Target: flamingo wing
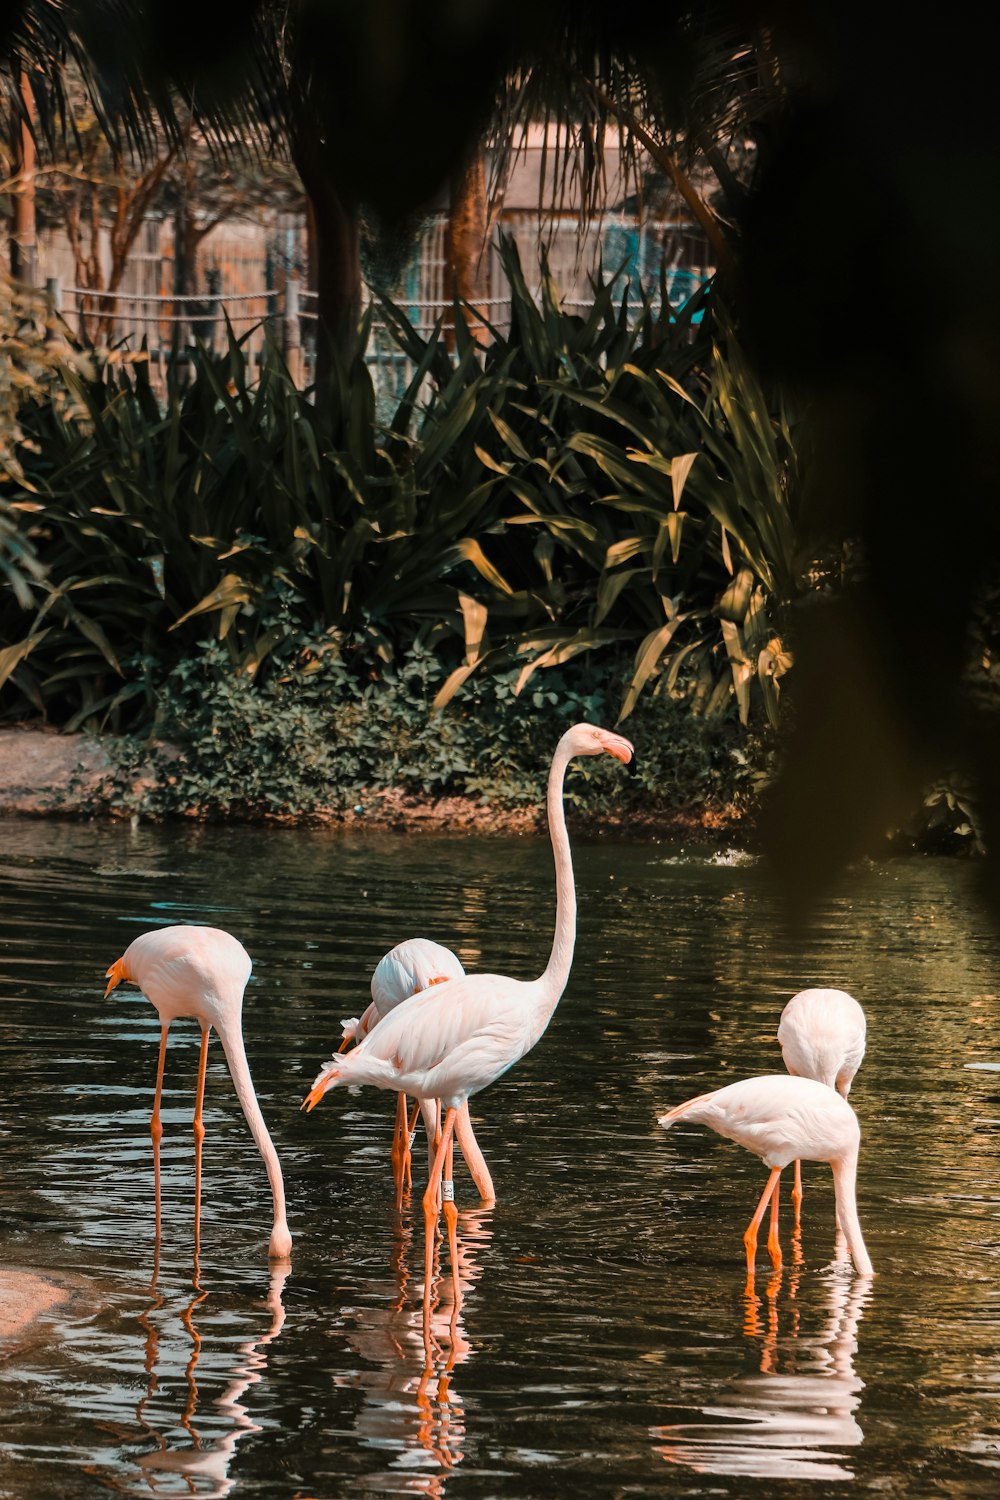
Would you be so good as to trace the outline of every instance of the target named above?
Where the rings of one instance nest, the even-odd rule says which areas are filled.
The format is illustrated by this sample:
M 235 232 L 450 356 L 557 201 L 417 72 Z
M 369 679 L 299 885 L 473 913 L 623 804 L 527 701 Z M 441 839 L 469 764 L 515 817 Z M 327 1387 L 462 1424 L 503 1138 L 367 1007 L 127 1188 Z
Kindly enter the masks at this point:
M 531 985 L 497 975 L 473 975 L 435 985 L 395 1007 L 367 1034 L 358 1047 L 327 1064 L 316 1082 L 329 1079 L 333 1069 L 337 1083 L 395 1087 L 419 1097 L 449 1092 L 447 1080 L 466 1080 L 470 1094 L 502 1074 L 528 1050 L 531 1042 L 526 994 Z

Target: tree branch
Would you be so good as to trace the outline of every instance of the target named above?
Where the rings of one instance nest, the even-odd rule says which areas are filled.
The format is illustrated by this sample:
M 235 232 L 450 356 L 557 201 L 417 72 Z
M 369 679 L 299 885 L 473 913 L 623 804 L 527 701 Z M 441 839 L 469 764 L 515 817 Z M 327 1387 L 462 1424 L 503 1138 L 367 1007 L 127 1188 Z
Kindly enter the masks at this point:
M 706 236 L 713 251 L 718 269 L 734 279 L 737 272 L 736 261 L 713 212 L 700 196 L 687 175 L 669 152 L 636 117 L 633 113 L 584 77 L 584 83 L 597 101 L 638 139 L 657 163 L 666 173 L 691 210 Z

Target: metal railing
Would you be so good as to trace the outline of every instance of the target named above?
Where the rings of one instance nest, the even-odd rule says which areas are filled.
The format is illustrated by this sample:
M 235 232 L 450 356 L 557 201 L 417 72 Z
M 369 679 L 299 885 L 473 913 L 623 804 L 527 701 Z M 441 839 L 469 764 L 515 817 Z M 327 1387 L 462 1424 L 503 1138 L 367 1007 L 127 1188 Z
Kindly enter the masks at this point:
M 161 282 L 169 260 L 159 259 L 159 274 L 128 275 L 140 288 L 94 289 L 73 285 L 56 275 L 46 279 L 47 296 L 72 333 L 96 344 L 147 355 L 152 384 L 162 391 L 170 366 L 189 362 L 196 343 L 222 350 L 228 336 L 227 325 L 240 340 L 249 363 L 259 365 L 269 334 L 279 345 L 297 384 L 309 384 L 314 374 L 318 295 L 304 287 L 294 268 L 303 262 L 300 247 L 272 262 L 265 257 L 230 268 L 225 257 L 207 272 L 209 277 L 235 279 L 243 288 L 183 295 L 143 289 Z M 550 223 L 543 238 L 538 222 L 507 220 L 503 229 L 531 239 L 521 258 L 526 268 L 538 262 L 531 249 L 545 244 L 548 272 L 567 310 L 585 313 L 593 303 L 587 296 L 589 279 L 599 265 L 608 274 L 625 266 L 630 307 L 640 310 L 643 285 L 656 306 L 662 282 L 673 306 L 680 306 L 713 272 L 712 266 L 679 263 L 698 247 L 685 241 L 689 226 L 628 218 L 607 219 L 589 240 L 580 238 L 576 221 L 568 215 L 565 223 Z M 421 335 L 427 336 L 439 322 L 448 330 L 454 317 L 454 303 L 448 292 L 443 217 L 427 223 L 417 251 L 392 299 Z M 381 398 L 399 394 L 412 375 L 412 363 L 397 345 L 384 321 L 375 315 L 366 358 Z M 484 295 L 475 302 L 487 323 L 503 335 L 510 329 L 511 299 L 498 256 L 491 247 L 485 254 L 478 278 Z M 284 285 L 253 286 L 253 265 Z M 538 295 L 541 274 L 536 271 L 528 286 Z M 481 323 L 476 335 L 486 341 L 490 330 Z M 140 258 L 145 262 L 157 258 L 147 250 Z

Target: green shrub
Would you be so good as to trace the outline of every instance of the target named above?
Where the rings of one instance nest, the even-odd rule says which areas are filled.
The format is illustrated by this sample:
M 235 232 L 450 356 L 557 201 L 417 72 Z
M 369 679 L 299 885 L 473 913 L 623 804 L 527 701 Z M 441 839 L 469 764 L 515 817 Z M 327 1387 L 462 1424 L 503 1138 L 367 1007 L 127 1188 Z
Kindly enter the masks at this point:
M 171 669 L 157 688 L 156 734 L 171 747 L 154 749 L 146 737 L 128 736 L 106 742 L 118 765 L 111 784 L 97 796 L 101 806 L 109 796 L 118 810 L 153 816 L 298 816 L 324 809 L 344 810 L 383 790 L 426 797 L 464 795 L 502 809 L 539 803 L 553 747 L 564 729 L 581 718 L 608 724 L 622 685 L 579 662 L 548 672 L 538 685 L 515 697 L 513 670 L 469 683 L 441 713 L 431 709 L 444 670 L 435 656 L 419 645 L 365 684 L 324 637 L 286 641 L 275 653 L 274 669 L 261 684 L 233 672 L 224 647 L 213 641 Z M 691 716 L 682 700 L 648 696 L 628 727 L 639 748 L 639 776 L 625 779 L 601 761 L 581 762 L 567 786 L 567 801 L 588 813 L 637 807 L 725 808 L 745 800 L 750 785 L 745 736 L 731 717 L 709 721 Z
M 416 368 L 389 421 L 380 424 L 366 360 L 367 321 L 321 392 L 298 392 L 274 349 L 252 388 L 240 343 L 198 357 L 195 379 L 159 409 L 142 365 L 64 376 L 73 399 L 26 408 L 21 536 L 42 560 L 44 575 L 19 574 L 19 593 L 0 585 L 0 681 L 10 713 L 31 707 L 67 727 L 141 728 L 155 712 L 149 684 L 216 639 L 223 642 L 232 669 L 263 681 L 283 640 L 317 632 L 364 644 L 347 661 L 392 663 L 421 643 L 433 650 L 446 668 L 435 699 L 442 704 L 471 677 L 520 669 L 519 686 L 581 654 L 633 659 L 612 718 L 665 678 L 671 690 L 682 672 L 697 678 L 696 706 L 713 713 L 735 694 L 744 720 L 754 690 L 774 715 L 777 679 L 788 660 L 771 617 L 773 603 L 797 588 L 790 506 L 794 466 L 789 427 L 752 378 L 734 339 L 707 317 L 695 339 L 688 321 L 659 322 L 648 307 L 633 327 L 611 281 L 598 279 L 587 318 L 563 312 L 548 282 L 538 305 L 528 295 L 513 246 L 505 250 L 513 297 L 512 328 L 482 355 L 460 325 L 453 354 L 439 332 L 424 340 L 387 304 L 385 317 Z

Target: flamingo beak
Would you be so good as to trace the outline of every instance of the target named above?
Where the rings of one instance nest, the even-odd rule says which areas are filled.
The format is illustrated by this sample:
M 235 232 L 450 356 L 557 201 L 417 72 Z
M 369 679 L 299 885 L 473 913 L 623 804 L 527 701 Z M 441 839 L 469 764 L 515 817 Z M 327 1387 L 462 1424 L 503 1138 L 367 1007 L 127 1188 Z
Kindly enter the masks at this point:
M 109 980 L 103 998 L 107 998 L 117 985 L 126 980 L 127 976 L 124 971 L 124 959 L 120 958 L 112 964 L 106 972 L 105 977 Z
M 636 762 L 635 749 L 631 742 L 623 736 L 607 732 L 602 737 L 601 742 L 606 752 L 630 768 L 634 773 Z
M 332 1068 L 320 1076 L 304 1099 L 300 1108 L 309 1113 L 321 1099 L 336 1077 L 336 1070 Z

